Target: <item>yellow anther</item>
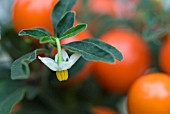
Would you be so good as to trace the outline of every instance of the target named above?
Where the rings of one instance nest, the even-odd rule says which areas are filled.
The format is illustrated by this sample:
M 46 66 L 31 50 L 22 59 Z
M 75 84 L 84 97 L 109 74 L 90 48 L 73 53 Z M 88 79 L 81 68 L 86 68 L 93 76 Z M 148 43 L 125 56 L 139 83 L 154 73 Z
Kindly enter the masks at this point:
M 68 79 L 68 70 L 64 70 L 62 71 L 56 71 L 56 75 L 59 81 L 64 81 Z

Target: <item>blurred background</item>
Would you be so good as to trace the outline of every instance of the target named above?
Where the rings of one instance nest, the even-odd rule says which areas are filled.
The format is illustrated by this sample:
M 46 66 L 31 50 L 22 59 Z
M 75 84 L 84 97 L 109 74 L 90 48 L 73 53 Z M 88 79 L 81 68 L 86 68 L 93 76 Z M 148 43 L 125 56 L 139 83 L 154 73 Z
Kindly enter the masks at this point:
M 38 43 L 35 39 L 26 37 L 19 37 L 18 32 L 23 29 L 27 29 L 31 28 L 40 27 L 47 29 L 53 34 L 51 19 L 51 13 L 54 6 L 59 0 L 0 0 L 0 32 L 1 36 L 0 45 L 0 96 L 5 93 L 12 94 L 14 89 L 18 91 L 19 87 L 18 84 L 28 85 L 31 89 L 27 93 L 17 104 L 13 105 L 12 114 L 95 114 L 170 114 L 170 109 L 166 108 L 170 106 L 170 77 L 167 76 L 170 74 L 170 37 L 169 33 L 170 29 L 170 0 L 78 0 L 73 10 L 76 12 L 76 20 L 75 24 L 82 23 L 88 23 L 88 28 L 80 34 L 69 39 L 66 39 L 61 42 L 63 44 L 88 38 L 94 38 L 99 39 L 114 46 L 121 51 L 124 57 L 123 61 L 116 61 L 115 65 L 102 62 L 88 62 L 81 58 L 72 69 L 69 70 L 69 80 L 64 82 L 59 82 L 56 77 L 54 72 L 51 71 L 38 60 L 37 60 L 30 64 L 31 73 L 29 79 L 21 80 L 11 80 L 10 75 L 10 70 L 12 62 L 18 58 L 38 48 L 46 48 L 46 46 Z M 56 51 L 54 48 L 48 56 L 54 57 Z

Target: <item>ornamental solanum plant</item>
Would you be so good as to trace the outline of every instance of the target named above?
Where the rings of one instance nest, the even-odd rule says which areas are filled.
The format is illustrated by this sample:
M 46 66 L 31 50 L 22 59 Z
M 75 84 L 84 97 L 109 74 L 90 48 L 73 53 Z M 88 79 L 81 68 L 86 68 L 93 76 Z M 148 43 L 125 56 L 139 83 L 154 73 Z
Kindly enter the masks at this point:
M 19 36 L 29 36 L 39 41 L 43 48 L 34 50 L 34 51 L 24 55 L 13 62 L 11 68 L 11 79 L 13 80 L 26 80 L 30 78 L 30 71 L 29 64 L 38 59 L 39 60 L 52 71 L 55 71 L 55 73 L 59 82 L 65 81 L 70 79 L 69 74 L 69 70 L 71 70 L 73 66 L 74 66 L 78 65 L 76 64 L 79 59 L 86 61 L 103 61 L 112 64 L 114 63 L 116 59 L 120 61 L 123 59 L 121 52 L 114 47 L 108 44 L 96 39 L 92 38 L 88 38 L 81 41 L 77 41 L 69 43 L 67 43 L 61 44 L 62 40 L 70 38 L 80 33 L 86 29 L 88 24 L 82 23 L 75 25 L 74 26 L 75 21 L 75 17 L 76 13 L 72 11 L 71 10 L 75 4 L 77 0 L 61 0 L 57 2 L 52 11 L 52 22 L 54 34 L 53 35 L 47 30 L 43 28 L 24 29 L 19 32 Z M 36 94 L 31 96 L 30 94 L 29 94 L 32 89 L 32 86 L 22 86 L 26 83 L 21 83 L 23 84 L 18 85 L 21 89 L 17 91 L 14 92 L 17 97 L 11 101 L 11 103 L 9 107 L 4 107 L 5 105 L 2 106 L 2 113 L 4 108 L 7 112 L 10 112 L 10 110 L 13 106 L 15 104 L 21 100 L 25 95 L 26 94 L 28 98 L 36 96 Z M 57 49 L 57 53 L 54 58 L 51 54 L 54 49 Z M 39 72 L 43 71 L 45 69 L 39 69 Z M 14 85 L 18 83 L 15 81 Z M 46 56 L 41 56 L 43 54 Z M 39 83 L 43 83 L 43 81 Z M 79 68 L 79 66 L 76 67 Z
M 0 32 L 1 36 L 0 47 L 0 114 L 64 114 L 71 113 L 75 114 L 90 113 L 125 113 L 127 108 L 130 114 L 158 114 L 169 114 L 169 93 L 169 76 L 159 73 L 148 74 L 151 72 L 164 72 L 169 73 L 170 66 L 168 61 L 169 41 L 169 29 L 170 31 L 169 17 L 170 11 L 167 4 L 160 0 L 1 0 L 0 5 Z M 128 95 L 128 99 L 124 99 L 124 94 Z M 11 19 L 11 23 L 6 22 Z M 10 4 L 12 6 L 5 7 Z M 145 98 L 149 96 L 149 100 Z

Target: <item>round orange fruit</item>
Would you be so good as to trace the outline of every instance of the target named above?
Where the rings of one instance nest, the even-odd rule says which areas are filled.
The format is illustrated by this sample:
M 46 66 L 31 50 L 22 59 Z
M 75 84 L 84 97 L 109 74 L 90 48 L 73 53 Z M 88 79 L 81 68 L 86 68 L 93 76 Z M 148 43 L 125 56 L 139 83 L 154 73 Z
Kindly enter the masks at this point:
M 48 0 L 50 1 L 42 0 L 14 0 L 14 2 L 12 10 L 12 20 L 14 27 L 18 33 L 20 31 L 23 29 L 27 29 L 39 27 L 40 28 L 44 28 L 48 30 L 52 33 L 53 33 L 52 21 L 51 14 L 52 16 L 52 11 L 55 5 L 58 1 L 59 0 Z
M 170 114 L 170 108 L 169 110 L 170 104 L 170 76 L 166 74 L 160 73 L 152 73 L 143 76 L 136 81 L 132 86 L 129 92 L 128 97 L 128 110 L 129 114 Z

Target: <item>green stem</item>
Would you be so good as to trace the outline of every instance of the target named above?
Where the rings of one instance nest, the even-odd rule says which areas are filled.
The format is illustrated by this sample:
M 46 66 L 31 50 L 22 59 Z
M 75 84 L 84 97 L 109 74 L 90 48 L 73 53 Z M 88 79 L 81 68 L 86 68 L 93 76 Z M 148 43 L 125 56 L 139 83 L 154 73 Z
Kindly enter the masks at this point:
M 57 63 L 60 64 L 62 61 L 63 63 L 63 60 L 61 48 L 60 42 L 59 38 L 56 38 L 56 43 L 58 51 L 58 59 Z

